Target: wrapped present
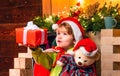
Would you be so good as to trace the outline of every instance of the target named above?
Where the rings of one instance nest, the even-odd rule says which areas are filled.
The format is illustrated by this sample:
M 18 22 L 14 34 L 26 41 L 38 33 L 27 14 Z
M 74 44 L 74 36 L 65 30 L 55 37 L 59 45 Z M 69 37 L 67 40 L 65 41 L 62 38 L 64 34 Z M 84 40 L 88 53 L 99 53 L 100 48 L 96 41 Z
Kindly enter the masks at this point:
M 24 45 L 38 46 L 39 45 L 46 44 L 47 42 L 47 29 L 42 29 L 33 24 L 33 22 L 31 21 L 29 22 L 28 22 L 27 26 L 22 28 L 16 28 L 16 43 Z

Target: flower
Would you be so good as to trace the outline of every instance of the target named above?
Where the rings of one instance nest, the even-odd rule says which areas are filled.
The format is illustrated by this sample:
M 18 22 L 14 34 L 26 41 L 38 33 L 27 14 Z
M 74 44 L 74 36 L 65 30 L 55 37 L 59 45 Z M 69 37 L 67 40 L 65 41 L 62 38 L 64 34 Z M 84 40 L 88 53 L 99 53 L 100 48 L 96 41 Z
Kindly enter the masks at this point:
M 52 18 L 52 16 L 48 16 L 50 17 L 44 19 L 45 22 L 55 23 L 54 22 Z

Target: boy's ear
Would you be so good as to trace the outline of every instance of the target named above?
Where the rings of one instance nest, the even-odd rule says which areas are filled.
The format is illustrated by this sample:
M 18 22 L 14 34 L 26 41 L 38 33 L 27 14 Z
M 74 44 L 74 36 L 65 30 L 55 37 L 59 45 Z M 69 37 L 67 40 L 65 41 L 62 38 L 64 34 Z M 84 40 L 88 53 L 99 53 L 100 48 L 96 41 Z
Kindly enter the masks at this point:
M 76 40 L 74 38 L 73 43 L 76 44 Z

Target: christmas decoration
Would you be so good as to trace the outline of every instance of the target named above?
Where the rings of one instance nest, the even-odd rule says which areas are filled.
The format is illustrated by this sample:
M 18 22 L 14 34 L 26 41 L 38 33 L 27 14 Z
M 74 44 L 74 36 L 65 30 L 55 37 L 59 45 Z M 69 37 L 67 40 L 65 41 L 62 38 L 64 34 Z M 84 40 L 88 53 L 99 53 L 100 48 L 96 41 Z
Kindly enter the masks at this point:
M 85 11 L 82 16 L 81 14 L 79 17 L 79 19 L 81 23 L 85 29 L 86 32 L 91 31 L 94 33 L 96 33 L 96 31 L 101 31 L 101 29 L 105 29 L 104 18 L 104 17 L 108 16 L 112 16 L 112 17 L 116 18 L 117 21 L 120 22 L 120 14 L 118 13 L 119 9 L 118 5 L 117 3 L 114 7 L 112 4 L 112 3 L 111 1 L 109 6 L 106 2 L 103 6 L 104 7 L 99 7 L 99 3 L 97 1 L 95 4 L 87 6 Z M 116 27 L 113 28 L 119 28 L 120 24 L 118 23 Z
M 76 18 L 78 18 L 81 13 L 82 15 L 83 10 L 80 6 L 80 2 L 78 2 L 75 6 L 71 6 L 70 8 L 70 12 L 69 16 Z
M 37 26 L 41 28 L 45 28 L 49 30 L 47 31 L 53 31 L 52 28 L 52 24 L 56 23 L 60 18 L 60 17 L 56 15 L 57 16 L 53 15 L 51 15 L 47 17 L 46 16 L 42 17 L 41 16 L 37 16 L 33 18 L 33 23 L 37 25 Z
M 86 6 L 84 9 L 83 11 L 83 9 L 80 5 L 80 2 L 78 2 L 75 6 L 71 6 L 70 9 L 69 16 L 78 19 L 84 28 L 84 29 L 86 32 L 93 31 L 91 32 L 96 33 L 96 31 L 101 31 L 101 29 L 105 29 L 104 21 L 104 17 L 109 16 L 111 16 L 117 20 L 117 25 L 113 28 L 120 28 L 120 7 L 118 7 L 118 4 L 114 5 L 113 5 L 111 1 L 109 4 L 105 3 L 102 7 L 98 6 L 101 4 L 97 2 L 91 5 Z M 49 32 L 50 31 L 54 31 L 52 29 L 52 26 L 50 25 L 52 25 L 58 21 L 59 19 L 64 18 L 58 15 L 51 15 L 49 16 L 43 16 L 45 17 L 38 16 L 34 17 L 33 20 L 34 24 L 38 25 L 38 27 L 43 28 L 47 28 Z

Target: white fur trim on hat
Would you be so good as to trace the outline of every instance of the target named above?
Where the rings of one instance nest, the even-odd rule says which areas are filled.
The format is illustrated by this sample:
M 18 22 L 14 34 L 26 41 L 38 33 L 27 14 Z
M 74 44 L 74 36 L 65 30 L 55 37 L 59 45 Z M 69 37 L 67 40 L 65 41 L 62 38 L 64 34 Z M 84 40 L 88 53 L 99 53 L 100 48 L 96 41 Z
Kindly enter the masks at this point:
M 93 52 L 88 52 L 85 48 L 81 46 L 82 47 L 79 47 L 80 50 L 84 55 L 89 56 L 90 56 L 90 57 L 95 55 L 98 50 L 98 47 L 97 49 L 92 51 Z

